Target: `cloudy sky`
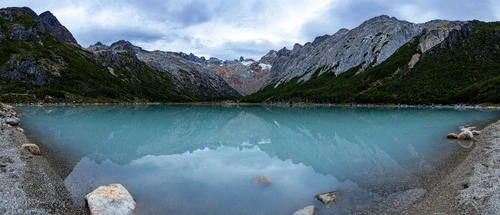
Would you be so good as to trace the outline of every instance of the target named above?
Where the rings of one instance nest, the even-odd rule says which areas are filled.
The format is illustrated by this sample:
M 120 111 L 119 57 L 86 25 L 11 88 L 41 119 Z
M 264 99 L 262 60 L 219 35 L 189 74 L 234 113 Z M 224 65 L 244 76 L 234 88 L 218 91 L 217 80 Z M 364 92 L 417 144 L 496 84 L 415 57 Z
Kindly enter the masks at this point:
M 338 0 L 247 0 L 243 1 L 231 0 L 91 0 L 78 1 L 66 0 L 0 0 L 0 7 L 27 6 L 39 14 L 49 10 L 70 30 L 81 45 L 86 47 L 99 41 L 108 45 L 117 40 L 124 39 L 148 50 L 180 51 L 208 57 L 212 56 L 228 60 L 242 57 L 258 59 L 272 49 L 291 48 L 294 43 L 303 43 L 314 40 L 316 36 L 335 33 L 340 28 L 354 28 L 365 20 L 383 14 L 418 23 L 436 19 L 465 20 L 477 19 L 487 21 L 500 20 L 500 2 L 496 0 Z

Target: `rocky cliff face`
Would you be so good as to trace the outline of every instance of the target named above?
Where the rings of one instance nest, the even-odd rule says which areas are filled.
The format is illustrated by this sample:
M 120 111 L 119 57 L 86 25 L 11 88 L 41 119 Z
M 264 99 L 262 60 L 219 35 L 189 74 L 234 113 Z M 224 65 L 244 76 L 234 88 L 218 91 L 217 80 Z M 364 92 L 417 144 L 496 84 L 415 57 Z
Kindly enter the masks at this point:
M 56 17 L 49 11 L 47 11 L 39 15 L 40 19 L 53 36 L 64 42 L 73 44 L 78 45 L 78 44 L 76 40 L 68 29 L 60 23 Z
M 122 40 L 114 43 L 109 47 L 99 43 L 89 47 L 87 50 L 99 55 L 103 56 L 110 62 L 114 62 L 114 64 L 119 64 L 119 53 L 127 53 L 137 57 L 137 59 L 160 71 L 171 74 L 175 79 L 176 86 L 178 90 L 186 89 L 199 96 L 215 98 L 227 98 L 241 96 L 238 92 L 232 88 L 216 73 L 205 65 L 196 61 L 187 60 L 177 53 L 160 51 L 146 51 L 139 47 L 132 45 L 130 42 Z M 197 58 L 191 58 L 195 60 Z
M 302 76 L 301 80 L 308 80 L 316 69 L 325 68 L 320 72 L 331 71 L 338 75 L 351 68 L 359 66 L 361 72 L 372 66 L 377 65 L 384 61 L 403 45 L 407 43 L 413 38 L 423 33 L 419 46 L 421 52 L 425 52 L 443 41 L 452 30 L 460 29 L 464 22 L 456 22 L 437 20 L 421 24 L 417 24 L 399 20 L 395 18 L 383 15 L 368 20 L 352 30 L 340 29 L 336 34 L 317 37 L 313 42 L 309 42 L 302 45 L 296 43 L 291 51 L 285 48 L 278 51 L 272 50 L 260 59 L 259 63 L 269 64 L 271 69 L 251 79 L 244 81 L 234 82 L 233 89 L 245 89 L 245 94 L 250 94 L 270 84 L 279 84 L 290 80 L 295 77 Z M 229 82 L 234 79 L 241 80 L 238 76 L 242 73 L 250 73 L 250 67 L 246 69 L 238 68 L 235 75 L 225 75 L 225 80 Z M 234 66 L 228 66 L 226 70 L 233 71 Z M 419 61 L 416 56 L 413 65 Z

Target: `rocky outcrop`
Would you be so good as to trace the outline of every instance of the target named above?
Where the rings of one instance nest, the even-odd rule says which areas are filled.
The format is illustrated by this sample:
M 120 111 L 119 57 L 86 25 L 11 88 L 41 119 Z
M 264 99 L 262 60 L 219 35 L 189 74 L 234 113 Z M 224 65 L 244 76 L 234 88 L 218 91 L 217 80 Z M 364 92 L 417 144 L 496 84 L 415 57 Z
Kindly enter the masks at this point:
M 36 85 L 42 85 L 50 81 L 47 75 L 46 70 L 40 67 L 37 63 L 36 58 L 30 55 L 26 56 L 12 59 L 6 62 L 3 67 L 0 67 L 0 77 L 6 77 L 11 79 L 25 82 L 30 83 Z
M 332 204 L 336 203 L 337 198 L 339 193 L 338 191 L 333 191 L 329 192 L 318 194 L 314 197 L 323 203 L 324 204 L 328 206 Z
M 45 26 L 53 36 L 64 42 L 73 44 L 78 45 L 77 41 L 76 40 L 68 29 L 60 23 L 56 17 L 49 11 L 47 11 L 43 13 L 39 15 L 39 16 L 41 20 Z
M 4 124 L 8 126 L 17 126 L 20 124 L 20 120 L 17 113 L 12 106 L 0 103 L 0 127 L 4 128 Z
M 293 213 L 293 215 L 314 215 L 316 214 L 315 210 L 315 206 L 314 205 L 310 205 L 308 206 L 303 208 Z
M 99 215 L 118 214 L 122 215 L 131 214 L 135 208 L 136 203 L 133 198 L 130 194 L 127 189 L 120 184 L 112 184 L 105 186 L 101 186 L 85 196 L 85 200 L 89 207 L 91 215 Z

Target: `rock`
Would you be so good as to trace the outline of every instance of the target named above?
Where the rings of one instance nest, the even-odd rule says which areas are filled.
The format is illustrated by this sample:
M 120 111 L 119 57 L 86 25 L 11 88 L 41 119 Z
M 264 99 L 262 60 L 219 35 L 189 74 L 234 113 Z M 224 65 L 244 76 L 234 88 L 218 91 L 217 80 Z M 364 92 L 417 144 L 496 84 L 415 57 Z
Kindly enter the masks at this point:
M 5 104 L 4 103 L 2 108 L 8 112 L 13 111 L 14 111 L 14 107 L 10 105 Z
M 85 200 L 89 206 L 90 212 L 93 215 L 121 214 L 131 214 L 135 207 L 136 203 L 131 195 L 126 188 L 119 184 L 112 184 L 105 186 L 101 186 L 85 196 Z
M 448 135 L 447 133 L 447 138 L 450 139 L 458 139 L 458 135 L 455 133 L 449 133 Z
M 30 143 L 28 144 L 23 144 L 21 147 L 25 149 L 31 153 L 31 154 L 36 155 L 41 155 L 41 151 L 38 145 Z
M 16 130 L 22 133 L 24 133 L 24 129 L 23 129 L 19 127 L 17 127 Z
M 268 178 L 265 176 L 258 176 L 256 179 L 258 180 L 256 181 L 260 183 L 258 184 L 264 185 L 268 185 L 272 183 L 272 181 Z
M 20 124 L 20 122 L 19 118 L 15 117 L 9 117 L 5 119 L 5 123 L 12 126 L 16 126 Z
M 473 133 L 469 130 L 465 129 L 459 134 L 458 134 L 457 138 L 460 140 L 472 140 L 473 136 Z
M 303 208 L 293 213 L 293 215 L 313 215 L 317 214 L 315 212 L 315 207 L 314 205 L 310 205 L 308 206 Z
M 473 130 L 471 131 L 473 135 L 480 135 L 481 133 L 482 132 L 477 130 Z
M 322 193 L 315 196 L 315 198 L 322 202 L 323 203 L 327 205 L 329 205 L 336 202 L 337 197 L 339 193 L 338 191 L 332 191 L 330 192 Z

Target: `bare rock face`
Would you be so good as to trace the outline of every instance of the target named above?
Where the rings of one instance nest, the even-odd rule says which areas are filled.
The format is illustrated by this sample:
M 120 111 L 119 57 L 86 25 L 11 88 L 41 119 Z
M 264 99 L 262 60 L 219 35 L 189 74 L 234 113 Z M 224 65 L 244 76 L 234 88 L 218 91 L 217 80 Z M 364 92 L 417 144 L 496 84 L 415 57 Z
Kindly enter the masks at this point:
M 49 11 L 47 11 L 43 13 L 39 15 L 39 16 L 41 20 L 52 35 L 61 40 L 67 43 L 78 45 L 78 44 L 76 40 L 68 29 L 60 23 L 56 17 Z
M 28 144 L 23 144 L 21 147 L 25 149 L 31 153 L 31 154 L 36 155 L 41 155 L 41 151 L 38 145 L 30 143 Z
M 308 206 L 303 208 L 293 213 L 293 215 L 314 215 L 316 214 L 315 210 L 315 206 L 314 205 L 310 205 Z
M 268 77 L 270 73 L 271 65 L 260 62 L 250 61 L 240 62 L 225 63 L 221 65 L 212 66 L 211 69 L 220 74 L 223 79 L 227 82 L 229 86 L 236 90 L 242 95 L 248 95 L 253 93 L 261 89 L 267 85 L 269 79 Z
M 434 20 L 423 24 L 425 31 L 424 35 L 420 38 L 419 47 L 421 52 L 425 52 L 442 42 L 448 37 L 451 31 L 456 30 L 461 30 L 461 26 L 462 22 L 455 22 L 443 20 Z
M 49 80 L 46 70 L 40 67 L 37 63 L 35 57 L 31 56 L 25 56 L 18 59 L 12 59 L 6 62 L 3 67 L 0 67 L 0 77 L 6 77 L 14 80 L 18 80 L 36 85 L 42 85 L 50 81 Z
M 108 214 L 123 215 L 132 214 L 135 207 L 136 203 L 133 198 L 125 187 L 120 184 L 109 184 L 111 185 L 97 187 L 98 188 L 85 196 L 85 199 L 89 207 L 91 215 L 110 215 Z
M 321 74 L 329 70 L 337 74 L 344 72 L 353 67 L 360 66 L 359 73 L 371 66 L 377 65 L 389 58 L 395 51 L 415 37 L 421 35 L 419 42 L 420 53 L 414 55 L 408 66 L 412 69 L 418 62 L 422 54 L 445 40 L 453 30 L 459 30 L 465 22 L 457 22 L 438 20 L 417 24 L 382 15 L 366 21 L 359 26 L 351 30 L 343 29 L 332 35 L 324 35 L 316 38 L 312 43 L 308 42 L 303 45 L 296 43 L 291 51 L 286 48 L 277 51 L 271 50 L 256 63 L 269 64 L 269 70 L 262 70 L 260 74 L 254 75 L 251 68 L 239 67 L 224 64 L 221 68 L 215 68 L 230 85 L 244 95 L 251 94 L 271 84 L 279 85 L 301 75 L 301 80 L 307 81 L 318 68 L 325 68 L 319 72 Z

